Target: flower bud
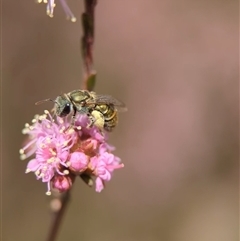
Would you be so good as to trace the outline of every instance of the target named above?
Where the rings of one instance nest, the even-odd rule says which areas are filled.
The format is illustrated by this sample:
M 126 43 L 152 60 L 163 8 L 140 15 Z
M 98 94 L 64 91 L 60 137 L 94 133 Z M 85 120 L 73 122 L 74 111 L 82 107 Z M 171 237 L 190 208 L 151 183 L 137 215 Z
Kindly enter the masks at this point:
M 71 153 L 69 163 L 69 169 L 74 172 L 80 173 L 84 171 L 85 170 L 86 170 L 89 160 L 88 155 L 87 157 L 84 153 L 80 152 L 73 152 L 75 153 Z
M 73 183 L 74 177 L 67 176 L 55 175 L 52 180 L 52 184 L 53 188 L 57 189 L 60 192 L 64 192 L 70 189 L 71 188 Z

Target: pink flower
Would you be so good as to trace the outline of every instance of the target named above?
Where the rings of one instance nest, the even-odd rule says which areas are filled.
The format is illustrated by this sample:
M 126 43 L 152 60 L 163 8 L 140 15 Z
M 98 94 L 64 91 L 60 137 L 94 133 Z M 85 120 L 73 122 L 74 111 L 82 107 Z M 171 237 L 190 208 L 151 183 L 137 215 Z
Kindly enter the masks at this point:
M 99 156 L 95 156 L 91 158 L 90 163 L 91 168 L 96 177 L 96 190 L 97 192 L 101 192 L 104 187 L 104 181 L 110 181 L 110 180 L 112 176 L 112 172 L 116 169 L 118 169 L 124 167 L 124 165 L 122 164 L 120 164 L 121 159 L 108 152 L 107 153 L 107 148 L 106 151 L 102 152 Z
M 47 4 L 46 10 L 47 14 L 49 17 L 53 17 L 54 9 L 56 5 L 55 0 L 37 0 L 38 3 L 42 3 L 42 2 Z M 68 5 L 67 6 L 66 0 L 59 0 L 61 5 L 62 5 L 62 7 L 67 17 L 68 20 L 69 18 L 72 22 L 76 22 L 76 18 L 71 11 L 71 10 Z
M 20 151 L 20 158 L 24 160 L 32 155 L 33 157 L 28 163 L 25 173 L 34 172 L 37 179 L 47 184 L 47 190 L 46 194 L 50 195 L 52 187 L 61 192 L 66 191 L 71 188 L 76 176 L 85 174 L 91 177 L 96 177 L 96 191 L 99 192 L 104 188 L 104 181 L 110 181 L 113 170 L 123 167 L 123 164 L 120 164 L 120 159 L 111 153 L 115 149 L 107 143 L 107 135 L 100 130 L 95 126 L 89 128 L 89 118 L 85 115 L 77 115 L 75 123 L 73 128 L 70 123 L 69 118 L 58 118 L 54 119 L 48 111 L 45 111 L 45 114 L 36 116 L 32 121 L 32 125 L 26 123 L 23 133 L 28 135 L 27 143 Z
M 87 157 L 83 152 L 74 152 L 70 154 L 69 167 L 73 172 L 81 173 L 82 172 L 86 170 L 88 165 L 89 159 L 88 155 Z
M 52 184 L 53 188 L 57 189 L 60 192 L 64 192 L 68 190 L 72 187 L 72 184 L 75 178 L 74 176 L 67 176 L 55 175 L 52 180 Z

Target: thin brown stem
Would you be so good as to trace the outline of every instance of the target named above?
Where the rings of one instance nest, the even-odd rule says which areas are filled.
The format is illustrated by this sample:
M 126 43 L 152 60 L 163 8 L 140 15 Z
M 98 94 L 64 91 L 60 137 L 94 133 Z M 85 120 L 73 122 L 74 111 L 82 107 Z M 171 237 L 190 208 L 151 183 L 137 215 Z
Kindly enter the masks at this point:
M 81 40 L 81 46 L 83 61 L 83 88 L 86 89 L 88 85 L 87 82 L 91 75 L 95 73 L 93 65 L 93 54 L 94 34 L 94 13 L 97 2 L 97 0 L 84 0 L 84 7 L 85 9 L 83 14 L 82 15 L 83 36 Z
M 68 204 L 70 199 L 70 191 L 66 191 L 68 192 L 62 194 L 58 197 L 53 199 L 51 202 L 52 221 L 46 241 L 55 241 L 57 237 L 58 232 L 66 210 Z
M 83 89 L 92 90 L 94 86 L 96 73 L 93 66 L 93 55 L 94 33 L 94 12 L 96 4 L 97 4 L 97 0 L 84 0 L 84 4 L 85 10 L 82 16 L 83 36 L 81 40 L 81 48 L 83 60 Z M 70 199 L 70 191 L 66 191 L 68 192 L 62 194 L 58 197 L 52 200 L 52 204 L 53 204 L 51 209 L 52 213 L 52 220 L 48 235 L 46 241 L 56 241 L 57 235 L 66 210 L 68 204 Z M 82 178 L 88 185 L 92 185 L 91 179 L 83 175 Z

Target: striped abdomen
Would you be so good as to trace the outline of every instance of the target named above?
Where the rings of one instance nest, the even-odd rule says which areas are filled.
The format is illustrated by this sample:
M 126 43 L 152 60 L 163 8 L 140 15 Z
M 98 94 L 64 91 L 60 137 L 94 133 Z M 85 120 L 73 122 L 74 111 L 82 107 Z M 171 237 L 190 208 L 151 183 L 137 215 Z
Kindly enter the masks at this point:
M 108 104 L 102 104 L 100 105 L 96 105 L 94 109 L 102 113 L 104 118 L 104 129 L 108 131 L 112 131 L 113 128 L 117 125 L 118 119 L 118 114 L 116 108 L 115 109 L 114 105 Z

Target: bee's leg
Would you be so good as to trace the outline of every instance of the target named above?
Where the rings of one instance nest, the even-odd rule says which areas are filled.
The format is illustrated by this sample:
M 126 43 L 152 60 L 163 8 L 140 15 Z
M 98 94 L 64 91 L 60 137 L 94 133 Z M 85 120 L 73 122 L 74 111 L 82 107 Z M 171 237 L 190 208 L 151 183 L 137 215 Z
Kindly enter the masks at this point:
M 87 127 L 89 128 L 93 126 L 96 120 L 95 120 L 94 116 L 93 116 L 90 114 L 88 114 L 88 119 L 89 117 L 90 122 Z
M 73 127 L 75 123 L 76 115 L 77 110 L 75 109 L 77 108 L 73 107 L 73 114 L 71 118 L 71 127 Z
M 76 115 L 77 111 L 75 107 L 73 107 L 73 116 L 72 114 L 70 124 L 67 129 L 68 130 L 77 128 L 78 129 L 75 125 L 75 123 Z
M 89 115 L 90 122 L 89 127 L 92 127 L 94 125 L 100 129 L 102 130 L 104 127 L 104 117 L 102 113 L 98 111 L 94 110 L 93 112 L 92 110 L 90 117 Z

